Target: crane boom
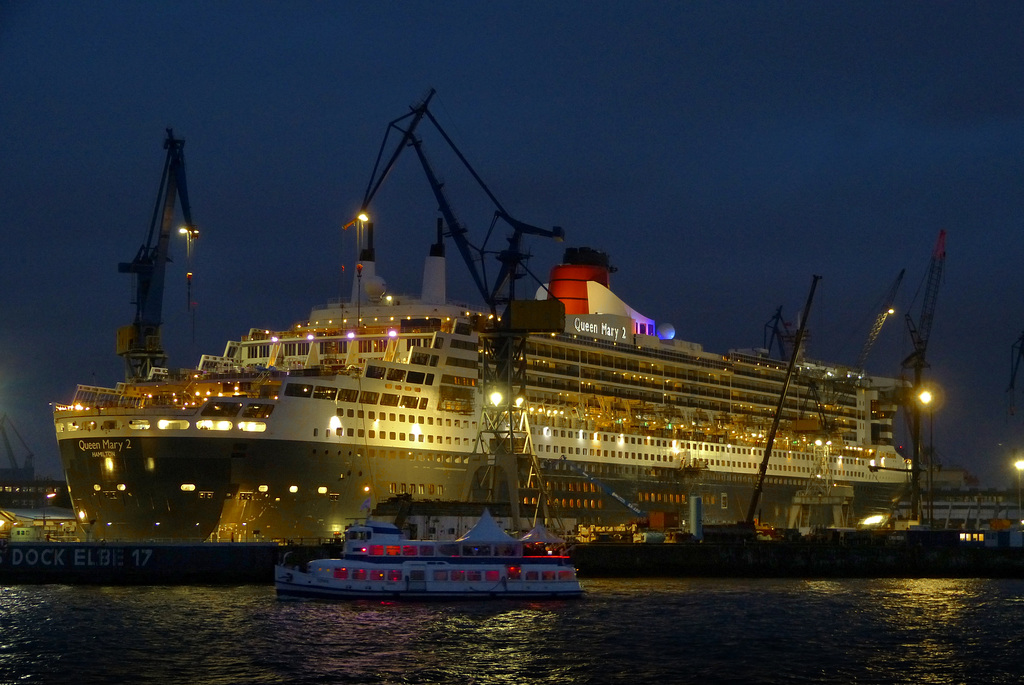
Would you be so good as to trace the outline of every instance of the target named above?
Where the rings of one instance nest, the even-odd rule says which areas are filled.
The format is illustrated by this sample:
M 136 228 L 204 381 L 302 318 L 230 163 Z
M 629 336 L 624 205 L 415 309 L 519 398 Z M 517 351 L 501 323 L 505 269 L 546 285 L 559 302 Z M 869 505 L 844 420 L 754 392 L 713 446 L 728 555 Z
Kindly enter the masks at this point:
M 528 255 L 522 251 L 522 236 L 534 235 L 562 240 L 565 232 L 559 227 L 545 229 L 521 222 L 509 214 L 429 110 L 429 104 L 436 91 L 431 89 L 420 104 L 413 106 L 410 112 L 389 123 L 363 200 L 362 211 L 366 212 L 373 199 L 404 149 L 410 146 L 415 150 L 442 215 L 448 226 L 448 236 L 452 238 L 465 262 L 484 301 L 495 313 L 498 305 L 514 298 L 514 282 L 519 276 Z M 441 181 L 424 151 L 422 141 L 415 133 L 418 126 L 424 118 L 428 119 L 494 206 L 495 210 L 491 228 L 481 246 L 472 245 L 467 237 L 468 230 L 458 219 Z M 485 245 L 499 219 L 511 227 L 512 233 L 508 238 L 508 248 L 496 252 L 501 266 L 494 282 L 488 282 L 484 258 L 489 252 Z M 385 164 L 381 165 L 392 128 L 400 132 L 401 136 Z
M 894 301 L 902 280 L 906 270 L 902 268 L 887 294 L 882 309 L 878 314 L 866 340 L 856 364 L 855 368 L 863 371 L 866 360 L 888 316 L 892 314 Z
M 601 481 L 579 466 L 562 456 L 561 460 L 566 463 L 569 467 L 592 482 L 603 490 L 603 491 L 639 517 L 648 517 L 647 513 L 636 505 L 630 502 L 616 492 L 609 486 Z
M 186 230 L 190 236 L 197 234 L 191 215 L 185 172 L 184 140 L 175 138 L 172 129 L 168 128 L 164 148 L 167 152 L 160 184 L 146 243 L 140 247 L 133 261 L 119 264 L 118 272 L 134 274 L 136 287 L 135 298 L 136 311 L 134 322 L 118 330 L 118 354 L 125 359 L 126 378 L 130 380 L 151 377 L 154 369 L 166 365 L 167 357 L 161 342 L 162 311 L 166 266 L 169 259 L 170 236 L 176 202 L 180 202 Z

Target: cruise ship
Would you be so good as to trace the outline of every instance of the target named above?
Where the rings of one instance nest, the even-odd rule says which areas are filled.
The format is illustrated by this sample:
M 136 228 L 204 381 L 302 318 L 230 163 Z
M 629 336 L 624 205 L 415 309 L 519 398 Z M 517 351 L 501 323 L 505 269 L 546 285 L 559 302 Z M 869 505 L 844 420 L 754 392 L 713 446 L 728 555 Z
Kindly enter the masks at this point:
M 446 291 L 446 258 L 440 237 L 425 260 L 419 297 L 391 295 L 366 250 L 349 299 L 313 307 L 307 317 L 285 330 L 251 329 L 217 355 L 203 355 L 193 370 L 152 369 L 147 379 L 117 383 L 115 387 L 79 386 L 72 403 L 55 406 L 55 429 L 72 501 L 86 536 L 95 539 L 171 539 L 228 540 L 323 538 L 336 536 L 383 501 L 398 497 L 437 502 L 505 500 L 514 506 L 524 530 L 539 516 L 562 527 L 616 525 L 647 517 L 685 521 L 694 498 L 701 498 L 704 524 L 745 520 L 787 372 L 787 364 L 758 349 L 711 353 L 634 310 L 613 293 L 608 255 L 585 248 L 568 248 L 537 299 L 558 299 L 565 305 L 561 329 L 523 336 L 524 383 L 512 465 L 502 470 L 494 459 L 495 432 L 483 370 L 486 340 L 496 325 L 493 313 L 449 300 Z M 868 515 L 889 512 L 907 485 L 907 466 L 891 439 L 901 381 L 867 376 L 851 368 L 800 359 L 783 408 L 756 515 L 761 523 L 784 527 L 851 524 Z

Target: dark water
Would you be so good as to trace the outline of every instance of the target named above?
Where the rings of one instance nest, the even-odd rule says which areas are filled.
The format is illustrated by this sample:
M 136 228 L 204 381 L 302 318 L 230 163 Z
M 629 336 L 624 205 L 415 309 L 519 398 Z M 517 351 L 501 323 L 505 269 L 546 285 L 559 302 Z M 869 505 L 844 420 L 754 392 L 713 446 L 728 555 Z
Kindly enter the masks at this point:
M 576 601 L 416 604 L 279 602 L 270 587 L 102 588 L 55 586 L 0 586 L 0 683 L 15 683 L 533 683 L 1024 683 L 1024 581 L 986 580 L 701 580 L 596 580 L 588 582 L 588 597 Z

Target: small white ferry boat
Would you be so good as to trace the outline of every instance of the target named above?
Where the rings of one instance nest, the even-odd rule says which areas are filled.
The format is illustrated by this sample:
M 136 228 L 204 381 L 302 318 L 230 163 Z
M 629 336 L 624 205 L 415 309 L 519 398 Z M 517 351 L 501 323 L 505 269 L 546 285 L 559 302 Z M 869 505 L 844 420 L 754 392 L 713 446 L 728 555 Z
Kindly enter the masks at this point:
M 539 526 L 518 540 L 500 529 L 486 510 L 479 522 L 461 538 L 447 541 L 407 539 L 394 524 L 370 521 L 346 529 L 342 558 L 313 559 L 302 568 L 282 563 L 275 567 L 275 587 L 279 598 L 311 598 L 334 599 L 370 598 L 549 598 L 577 597 L 584 593 L 562 542 Z

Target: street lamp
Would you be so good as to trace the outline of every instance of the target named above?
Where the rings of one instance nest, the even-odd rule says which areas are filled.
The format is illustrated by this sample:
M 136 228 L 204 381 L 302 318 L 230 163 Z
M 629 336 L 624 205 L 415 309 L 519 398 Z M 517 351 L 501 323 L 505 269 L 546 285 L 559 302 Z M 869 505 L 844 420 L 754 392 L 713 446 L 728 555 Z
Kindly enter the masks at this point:
M 913 423 L 912 428 L 913 454 L 911 476 L 911 519 L 921 523 L 922 515 L 920 478 L 922 454 L 921 437 L 921 420 L 922 408 L 927 406 L 933 401 L 933 396 L 930 390 L 918 386 L 911 405 Z
M 1024 460 L 1019 460 L 1014 463 L 1014 465 L 1017 471 L 1018 489 L 1018 515 L 1017 517 L 1020 523 L 1024 524 L 1024 519 L 1021 514 L 1021 480 L 1022 472 L 1024 472 Z

